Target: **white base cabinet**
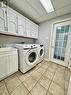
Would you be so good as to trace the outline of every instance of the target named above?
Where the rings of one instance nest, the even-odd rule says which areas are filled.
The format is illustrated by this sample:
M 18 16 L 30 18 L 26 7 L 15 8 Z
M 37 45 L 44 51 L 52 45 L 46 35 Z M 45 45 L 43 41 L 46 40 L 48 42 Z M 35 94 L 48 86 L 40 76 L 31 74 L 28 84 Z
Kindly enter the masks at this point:
M 9 48 L 4 48 L 6 49 L 0 49 L 0 80 L 1 80 L 12 74 L 17 71 L 18 71 L 18 58 L 17 49 L 12 49 L 10 50 Z M 9 51 L 7 50 L 9 49 Z M 3 52 L 3 50 L 4 50 L 4 51 Z
M 0 80 L 7 76 L 9 73 L 9 69 L 8 60 L 8 56 L 6 55 L 1 55 L 0 58 Z

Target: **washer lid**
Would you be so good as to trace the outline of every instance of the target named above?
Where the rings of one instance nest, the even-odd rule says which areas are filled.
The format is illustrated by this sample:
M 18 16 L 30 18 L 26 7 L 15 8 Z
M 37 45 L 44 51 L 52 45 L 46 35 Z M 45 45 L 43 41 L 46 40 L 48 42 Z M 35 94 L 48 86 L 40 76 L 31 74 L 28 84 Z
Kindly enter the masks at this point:
M 36 64 L 37 58 L 37 49 L 32 49 L 26 53 L 26 58 L 25 58 L 26 60 L 26 64 L 31 65 L 32 65 Z

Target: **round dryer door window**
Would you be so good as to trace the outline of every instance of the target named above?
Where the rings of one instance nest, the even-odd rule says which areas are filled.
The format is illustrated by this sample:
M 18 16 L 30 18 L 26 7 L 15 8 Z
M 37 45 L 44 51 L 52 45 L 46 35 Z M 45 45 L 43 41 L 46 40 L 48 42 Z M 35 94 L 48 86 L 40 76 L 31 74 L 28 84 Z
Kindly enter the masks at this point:
M 40 52 L 40 56 L 44 55 L 43 54 L 43 49 L 41 49 Z
M 27 52 L 26 57 L 26 64 L 31 65 L 32 65 L 36 64 L 37 60 L 37 54 L 36 49 L 32 49 L 34 50 L 29 50 L 31 51 Z
M 36 59 L 36 54 L 37 53 L 34 52 L 30 53 L 30 55 L 28 57 L 29 62 L 31 63 L 35 61 Z

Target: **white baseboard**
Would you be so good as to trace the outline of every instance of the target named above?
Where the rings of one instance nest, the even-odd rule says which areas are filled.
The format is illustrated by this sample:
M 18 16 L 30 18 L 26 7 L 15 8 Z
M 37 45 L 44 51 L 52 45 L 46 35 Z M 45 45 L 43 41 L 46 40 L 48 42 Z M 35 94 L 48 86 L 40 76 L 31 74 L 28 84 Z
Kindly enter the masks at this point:
M 71 95 L 71 76 L 70 79 L 69 84 L 68 91 L 67 95 Z
M 43 59 L 46 61 L 51 61 L 49 59 L 45 58 Z

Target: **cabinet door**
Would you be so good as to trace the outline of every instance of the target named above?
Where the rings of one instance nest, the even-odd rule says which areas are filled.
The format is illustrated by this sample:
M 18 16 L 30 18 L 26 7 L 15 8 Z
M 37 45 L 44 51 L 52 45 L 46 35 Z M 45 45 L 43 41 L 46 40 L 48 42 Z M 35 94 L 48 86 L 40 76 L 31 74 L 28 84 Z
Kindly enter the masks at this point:
M 0 18 L 0 31 L 3 31 L 4 33 L 4 19 Z
M 3 79 L 3 78 L 8 76 L 9 70 L 8 57 L 7 55 L 1 55 L 0 58 L 0 80 Z
M 17 29 L 16 31 L 16 24 L 14 22 L 10 21 L 8 23 L 8 32 L 12 33 L 16 33 Z
M 4 17 L 4 12 L 2 8 L 0 8 L 0 31 L 4 31 L 4 22 L 5 24 Z
M 34 27 L 35 27 L 34 30 L 35 34 L 35 38 L 38 38 L 38 25 L 35 24 Z
M 26 36 L 25 25 L 25 20 L 24 16 L 23 16 L 19 14 L 18 19 L 18 33 L 21 35 Z
M 4 14 L 4 21 L 5 31 L 8 31 L 7 19 L 7 8 L 3 8 Z
M 0 8 L 0 18 L 4 18 L 3 17 L 4 12 L 2 8 Z
M 23 27 L 24 26 L 20 25 L 18 27 L 18 34 L 23 36 Z
M 26 29 L 27 37 L 30 37 L 30 20 L 26 18 Z
M 38 38 L 38 25 L 34 24 L 36 23 L 31 22 L 31 37 L 34 38 Z
M 16 53 L 14 53 L 13 58 L 14 63 L 13 66 L 13 70 L 14 72 L 18 71 L 18 54 Z
M 31 22 L 31 32 L 30 33 L 32 38 L 35 38 L 34 26 L 34 24 L 35 23 Z
M 17 54 L 11 53 L 13 54 L 8 56 L 9 58 L 9 73 L 11 74 L 17 71 L 18 71 L 18 58 Z
M 8 8 L 7 11 L 7 15 L 8 27 L 8 32 L 15 33 L 17 32 L 17 16 L 14 10 L 10 8 Z

